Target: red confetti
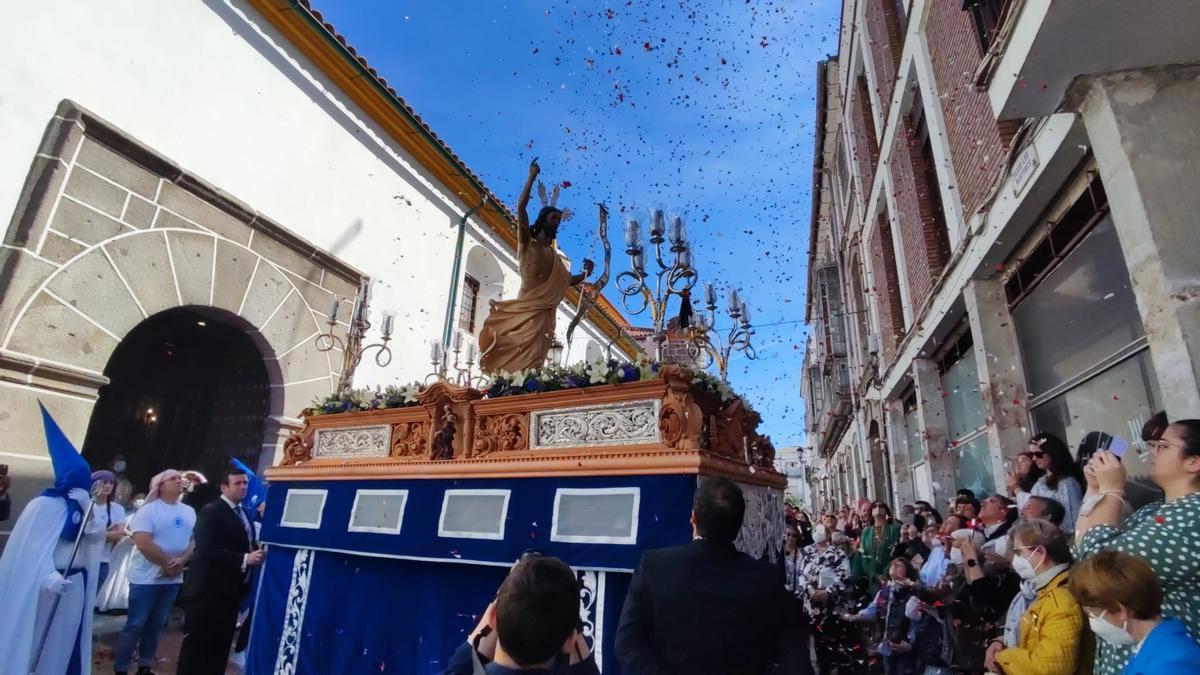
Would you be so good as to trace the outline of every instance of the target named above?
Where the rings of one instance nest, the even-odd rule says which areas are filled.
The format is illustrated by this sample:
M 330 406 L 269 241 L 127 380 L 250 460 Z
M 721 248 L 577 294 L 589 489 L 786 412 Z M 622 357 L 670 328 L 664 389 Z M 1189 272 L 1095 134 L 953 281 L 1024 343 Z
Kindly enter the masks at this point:
M 1118 395 L 1114 394 L 1112 398 L 1113 398 L 1114 401 L 1119 400 Z
M 1020 405 L 1021 403 L 1019 399 L 1013 399 L 1012 402 L 1013 405 Z
M 1156 516 L 1154 520 L 1157 524 L 1161 525 L 1165 523 L 1165 519 L 1163 516 L 1159 515 L 1160 516 Z
M 614 50 L 615 55 L 620 56 L 622 53 L 620 47 L 615 47 Z
M 998 263 L 995 268 L 997 272 L 1004 272 L 1006 268 L 1004 264 L 1002 263 Z
M 570 188 L 573 184 L 569 181 L 564 180 L 563 182 L 562 180 L 562 187 L 565 188 Z
M 649 52 L 653 50 L 653 47 L 650 42 L 644 42 L 643 47 L 644 51 Z

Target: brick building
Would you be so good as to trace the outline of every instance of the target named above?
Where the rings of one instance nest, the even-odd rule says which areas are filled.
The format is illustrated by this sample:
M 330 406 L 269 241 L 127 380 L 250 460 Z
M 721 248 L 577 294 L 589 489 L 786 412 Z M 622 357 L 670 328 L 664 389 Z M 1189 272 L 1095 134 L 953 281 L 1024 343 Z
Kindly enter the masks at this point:
M 902 504 L 920 498 L 944 503 L 959 486 L 989 493 L 1001 488 L 1007 465 L 1035 432 L 1053 431 L 1075 448 L 1089 431 L 1100 430 L 1137 442 L 1142 421 L 1159 409 L 1173 418 L 1200 417 L 1200 238 L 1189 236 L 1199 204 L 1200 137 L 1192 120 L 1200 106 L 1200 46 L 1183 27 L 1200 23 L 1200 5 L 1182 0 L 1154 4 L 967 0 L 844 0 L 838 53 L 820 64 L 806 320 L 812 328 L 801 381 L 806 407 L 806 446 L 817 502 L 838 504 L 863 496 Z M 1145 476 L 1145 457 L 1132 451 L 1126 460 L 1132 474 Z

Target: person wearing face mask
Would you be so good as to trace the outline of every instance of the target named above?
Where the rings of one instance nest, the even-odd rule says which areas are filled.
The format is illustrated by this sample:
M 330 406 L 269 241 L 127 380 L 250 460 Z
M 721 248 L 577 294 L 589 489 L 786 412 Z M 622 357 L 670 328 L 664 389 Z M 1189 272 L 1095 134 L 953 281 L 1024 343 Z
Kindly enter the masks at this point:
M 109 469 L 114 476 L 114 486 L 111 498 L 113 502 L 127 509 L 132 505 L 133 488 L 132 484 L 126 473 L 128 467 L 126 459 L 123 454 L 115 454 L 110 462 Z
M 804 550 L 798 583 L 816 648 L 818 672 L 823 675 L 850 664 L 850 655 L 847 650 L 849 632 L 846 625 L 840 618 L 846 607 L 847 586 L 851 573 L 850 562 L 844 551 L 832 544 L 830 531 L 825 523 L 815 527 L 813 533 L 814 543 Z
M 1127 675 L 1195 675 L 1200 673 L 1200 647 L 1188 633 L 1185 625 L 1177 619 L 1162 617 L 1162 588 L 1152 568 L 1142 558 L 1118 551 L 1105 551 L 1086 559 L 1072 571 L 1069 588 L 1084 609 L 1093 632 L 1105 643 L 1136 648 L 1135 654 L 1123 671 Z
M 1004 635 L 989 643 L 985 656 L 985 664 L 990 672 L 1002 672 L 1006 675 L 1068 675 L 1091 672 L 1091 635 L 1085 628 L 1083 611 L 1067 586 L 1072 558 L 1067 536 L 1060 529 L 1046 521 L 1022 521 L 1012 528 L 1014 551 L 1012 568 L 1023 580 L 1022 589 L 1011 605 L 1005 622 Z
M 893 517 L 889 506 L 881 502 L 874 505 L 872 512 L 872 522 L 862 532 L 859 548 L 864 558 L 863 562 L 870 589 L 872 593 L 878 585 L 879 579 L 887 575 L 893 550 L 900 538 L 901 526 Z
M 1149 478 L 1164 492 L 1165 501 L 1145 505 L 1126 519 L 1121 514 L 1126 505 L 1126 472 L 1121 460 L 1106 450 L 1097 451 L 1086 468 L 1089 508 L 1085 508 L 1078 521 L 1076 534 L 1079 550 L 1085 559 L 1103 550 L 1119 550 L 1139 556 L 1149 564 L 1162 584 L 1164 616 L 1179 618 L 1193 635 L 1200 635 L 1200 558 L 1194 554 L 1200 550 L 1200 418 L 1172 422 L 1157 440 L 1150 440 Z M 1101 642 L 1098 647 L 1096 672 L 1100 675 L 1115 675 L 1122 671 L 1133 655 L 1132 647 Z

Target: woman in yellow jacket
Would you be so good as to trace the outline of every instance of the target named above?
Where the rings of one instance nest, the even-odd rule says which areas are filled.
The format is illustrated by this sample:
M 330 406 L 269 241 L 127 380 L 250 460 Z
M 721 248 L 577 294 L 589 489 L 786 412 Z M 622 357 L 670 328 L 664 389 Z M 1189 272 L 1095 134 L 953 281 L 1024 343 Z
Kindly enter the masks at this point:
M 1046 520 L 1022 520 L 1013 527 L 1010 533 L 1014 542 L 1012 568 L 1023 580 L 1022 589 L 1010 607 L 1005 639 L 993 641 L 988 647 L 986 663 L 990 671 L 1011 675 L 1071 675 L 1091 673 L 1093 642 L 1082 609 L 1069 590 L 1067 584 L 1071 559 L 1070 547 L 1064 533 Z

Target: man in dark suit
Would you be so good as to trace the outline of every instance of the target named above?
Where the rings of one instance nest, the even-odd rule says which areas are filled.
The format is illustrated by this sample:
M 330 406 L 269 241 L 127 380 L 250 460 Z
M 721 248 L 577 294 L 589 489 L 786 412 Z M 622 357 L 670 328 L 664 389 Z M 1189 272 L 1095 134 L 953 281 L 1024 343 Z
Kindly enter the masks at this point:
M 220 488 L 221 496 L 204 507 L 199 514 L 194 532 L 194 554 L 184 579 L 185 635 L 179 657 L 179 675 L 221 675 L 225 672 L 241 602 L 249 587 L 249 572 L 251 567 L 261 564 L 264 554 L 255 541 L 253 526 L 241 507 L 248 487 L 248 478 L 241 469 L 231 468 L 225 472 Z
M 616 635 L 615 652 L 624 672 L 633 675 L 758 675 L 774 669 L 787 613 L 787 599 L 781 570 L 737 551 L 734 544 L 744 517 L 745 503 L 740 487 L 726 478 L 704 478 L 695 494 L 691 519 L 694 540 L 689 544 L 646 552 L 632 578 Z

